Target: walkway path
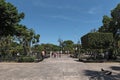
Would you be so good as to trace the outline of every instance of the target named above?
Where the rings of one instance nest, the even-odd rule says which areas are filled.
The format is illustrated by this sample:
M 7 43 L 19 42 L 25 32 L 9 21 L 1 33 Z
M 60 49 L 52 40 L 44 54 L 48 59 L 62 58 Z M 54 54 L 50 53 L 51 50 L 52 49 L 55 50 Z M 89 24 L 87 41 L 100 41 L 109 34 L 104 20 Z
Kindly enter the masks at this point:
M 118 68 L 119 69 L 114 71 L 118 73 L 120 72 L 120 63 L 87 63 L 77 62 L 75 59 L 71 58 L 67 57 L 69 56 L 62 56 L 62 58 L 50 58 L 46 59 L 42 62 L 38 63 L 0 63 L 0 80 L 88 80 L 89 75 L 90 76 L 97 71 L 99 71 L 102 67 L 106 69 L 110 69 L 110 70 L 114 67 Z

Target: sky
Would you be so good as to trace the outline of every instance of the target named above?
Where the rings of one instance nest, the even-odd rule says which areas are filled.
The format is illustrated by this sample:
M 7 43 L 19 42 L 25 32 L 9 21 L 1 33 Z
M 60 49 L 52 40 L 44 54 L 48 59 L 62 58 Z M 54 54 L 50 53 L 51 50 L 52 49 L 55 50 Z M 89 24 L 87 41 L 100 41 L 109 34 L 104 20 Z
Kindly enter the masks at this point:
M 83 35 L 84 35 L 88 33 L 93 29 L 97 29 L 96 30 L 101 26 L 102 26 L 102 19 L 104 15 L 106 15 L 110 16 L 111 10 L 115 8 L 120 1 L 120 0 L 6 0 L 6 1 L 11 3 L 15 6 L 16 6 L 19 12 L 23 12 L 25 13 L 25 17 L 20 23 L 27 26 L 28 28 L 32 28 L 37 33 L 35 34 L 40 34 L 40 44 L 43 43 L 49 43 L 58 45 L 59 44 L 58 40 L 59 38 L 63 40 L 71 40 L 75 43 L 77 43 Z

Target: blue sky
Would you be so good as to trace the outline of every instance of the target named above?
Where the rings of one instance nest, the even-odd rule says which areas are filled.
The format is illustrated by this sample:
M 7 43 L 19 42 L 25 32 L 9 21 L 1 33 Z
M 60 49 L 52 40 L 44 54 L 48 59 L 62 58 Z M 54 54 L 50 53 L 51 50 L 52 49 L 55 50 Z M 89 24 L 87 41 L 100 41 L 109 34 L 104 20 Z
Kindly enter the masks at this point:
M 110 16 L 110 11 L 117 6 L 118 3 L 120 3 L 120 0 L 5 0 L 9 2 L 10 2 L 16 6 L 19 12 L 23 12 L 25 13 L 25 17 L 21 22 L 22 24 L 27 26 L 28 28 L 32 28 L 34 29 L 36 33 L 41 35 L 40 39 L 40 43 L 48 43 L 59 44 L 58 41 L 59 37 L 60 38 L 63 40 L 73 40 L 76 44 L 79 39 L 84 35 L 89 32 L 93 29 L 98 29 L 102 24 L 102 19 L 103 15 L 107 15 Z

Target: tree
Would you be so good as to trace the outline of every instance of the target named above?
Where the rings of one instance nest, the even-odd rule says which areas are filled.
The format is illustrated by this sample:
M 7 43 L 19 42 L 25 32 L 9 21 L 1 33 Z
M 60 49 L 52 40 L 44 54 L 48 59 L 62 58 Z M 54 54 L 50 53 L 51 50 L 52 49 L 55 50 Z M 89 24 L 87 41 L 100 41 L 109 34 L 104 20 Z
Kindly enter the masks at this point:
M 21 19 L 25 18 L 24 17 L 24 13 L 19 13 L 16 7 L 10 3 L 5 1 L 6 0 L 0 0 L 0 54 L 4 54 L 9 55 L 8 53 L 21 53 L 25 55 L 26 56 L 30 56 L 31 51 L 32 53 L 31 48 L 33 44 L 37 44 L 39 41 L 40 35 L 35 33 L 33 29 L 29 29 L 25 26 L 20 24 Z
M 16 29 L 15 37 L 18 42 L 23 46 L 25 56 L 26 55 L 30 55 L 31 51 L 32 53 L 31 49 L 31 45 L 36 43 L 40 41 L 39 40 L 40 35 L 38 34 L 36 35 L 33 29 L 29 29 L 25 26 L 22 25 L 18 25 L 15 27 Z
M 106 32 L 104 33 L 109 32 L 109 25 L 111 21 L 111 18 L 106 15 L 104 15 L 103 17 L 102 24 L 103 22 L 103 26 L 100 27 L 98 31 L 101 32 Z
M 114 23 L 114 34 L 116 39 L 118 39 L 119 37 L 116 38 L 116 33 L 117 35 L 119 28 L 120 30 L 120 4 L 119 4 L 115 7 L 117 8 L 115 8 L 111 11 L 111 15 L 113 19 Z M 119 30 L 119 32 L 120 32 L 120 31 Z M 119 33 L 119 35 L 120 35 L 120 34 Z
M 13 45 L 12 46 L 13 42 L 13 37 L 12 36 L 8 36 L 6 37 L 2 37 L 0 41 L 0 54 L 1 56 L 0 59 L 1 57 L 4 61 L 5 59 L 8 60 L 6 59 L 11 58 L 14 53 L 15 49 Z
M 62 44 L 65 52 L 66 50 L 69 54 L 69 52 L 73 52 L 73 46 L 74 42 L 70 40 L 66 40 L 65 42 L 64 40 Z
M 97 49 L 106 49 L 110 47 L 112 45 L 113 41 L 113 34 L 111 33 L 102 33 L 97 32 L 93 33 L 89 33 L 83 36 L 81 39 L 82 44 L 83 48 Z
M 117 44 L 120 39 L 120 3 L 112 10 L 111 11 L 111 18 L 105 15 L 104 17 L 103 15 L 103 22 L 102 20 L 103 24 L 104 25 L 99 28 L 99 32 L 104 32 L 105 33 L 110 32 L 108 33 L 113 33 L 114 40 L 114 44 L 115 44 L 119 45 Z
M 13 35 L 15 31 L 15 27 L 14 26 L 20 22 L 20 20 L 24 18 L 24 13 L 19 13 L 16 7 L 10 3 L 5 1 L 6 0 L 0 0 L 0 36 L 2 36 Z
M 60 51 L 60 47 L 56 45 L 47 43 L 48 44 L 41 44 L 42 47 L 43 45 L 44 50 L 49 51 L 47 52 L 52 51 Z
M 115 8 L 111 11 L 111 15 L 115 22 L 119 23 L 120 25 L 120 4 L 119 4 L 115 7 L 117 8 Z
M 119 4 L 112 10 L 111 11 L 111 17 L 106 16 L 108 15 L 103 16 L 103 21 L 102 19 L 103 24 L 104 25 L 100 27 L 98 31 L 100 32 L 104 32 L 107 33 L 108 32 L 113 33 L 114 39 L 116 39 L 116 35 L 119 28 L 120 30 L 120 4 Z
M 113 58 L 114 55 L 119 52 L 120 44 L 120 3 L 112 10 L 111 11 L 111 15 L 110 17 L 106 15 L 103 16 L 103 20 L 102 21 L 103 25 L 98 29 L 98 32 L 94 33 L 95 32 L 89 33 L 85 35 L 81 38 L 82 46 L 84 49 L 98 49 L 102 48 L 103 49 L 108 49 L 109 47 L 109 58 Z M 98 51 L 101 52 L 102 52 L 102 50 Z

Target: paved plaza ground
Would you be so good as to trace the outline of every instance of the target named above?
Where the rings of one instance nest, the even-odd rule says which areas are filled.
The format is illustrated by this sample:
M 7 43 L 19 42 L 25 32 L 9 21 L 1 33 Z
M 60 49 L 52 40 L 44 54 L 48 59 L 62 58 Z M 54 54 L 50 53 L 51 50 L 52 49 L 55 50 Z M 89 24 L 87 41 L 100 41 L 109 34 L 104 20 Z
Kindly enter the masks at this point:
M 116 73 L 115 75 L 118 79 L 119 80 L 120 80 L 120 63 L 86 63 L 78 62 L 77 59 L 68 57 L 69 56 L 64 55 L 63 54 L 61 58 L 49 58 L 44 60 L 44 61 L 37 63 L 0 63 L 0 80 L 88 80 L 89 77 L 96 74 L 97 71 L 100 71 L 101 68 L 108 69 L 106 70 L 110 70 L 115 73 Z

